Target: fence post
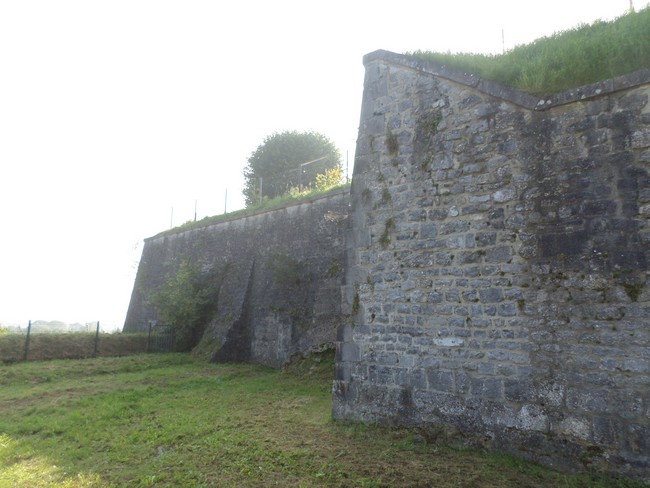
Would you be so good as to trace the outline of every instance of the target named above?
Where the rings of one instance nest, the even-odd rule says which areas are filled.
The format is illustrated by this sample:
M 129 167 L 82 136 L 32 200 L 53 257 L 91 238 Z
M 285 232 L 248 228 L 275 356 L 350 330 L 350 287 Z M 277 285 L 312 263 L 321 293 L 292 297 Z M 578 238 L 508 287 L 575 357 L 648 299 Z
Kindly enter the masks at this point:
M 150 345 L 152 329 L 152 323 L 150 320 L 149 324 L 148 337 L 146 347 L 146 353 L 149 353 L 150 351 Z
M 95 338 L 94 345 L 93 357 L 96 357 L 98 353 L 99 332 L 100 328 L 100 323 L 101 322 L 97 321 L 96 332 Z
M 30 337 L 31 327 L 31 320 L 29 320 L 28 323 L 27 335 L 26 337 L 24 353 L 24 361 L 27 361 L 28 355 Z

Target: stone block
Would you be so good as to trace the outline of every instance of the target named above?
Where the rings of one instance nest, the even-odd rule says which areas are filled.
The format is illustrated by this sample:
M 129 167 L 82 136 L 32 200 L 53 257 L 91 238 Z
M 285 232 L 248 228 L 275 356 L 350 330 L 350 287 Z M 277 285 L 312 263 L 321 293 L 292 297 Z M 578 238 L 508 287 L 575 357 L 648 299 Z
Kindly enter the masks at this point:
M 560 421 L 557 427 L 558 433 L 565 436 L 577 438 L 586 441 L 591 440 L 591 425 L 587 417 L 570 416 Z
M 399 361 L 397 353 L 378 353 L 376 356 L 376 360 L 377 364 L 382 365 L 398 365 Z
M 542 406 L 532 404 L 524 404 L 514 418 L 513 426 L 523 431 L 530 432 L 548 432 L 549 426 L 549 418 Z
M 397 384 L 412 390 L 427 390 L 427 378 L 425 372 L 421 369 L 414 369 L 403 367 L 405 368 L 399 368 L 396 372 L 396 382 Z
M 340 352 L 339 357 L 341 361 L 348 362 L 355 362 L 361 360 L 361 354 L 359 346 L 357 344 L 350 342 L 343 342 L 338 345 L 340 348 Z
M 485 288 L 479 290 L 479 298 L 482 303 L 495 303 L 503 301 L 503 290 L 500 288 Z
M 597 415 L 592 418 L 593 441 L 602 446 L 612 446 L 619 442 L 621 438 L 625 436 L 625 426 L 620 420 L 612 416 L 607 416 Z
M 593 414 L 606 413 L 615 411 L 615 407 L 610 407 L 610 403 L 608 397 L 609 393 L 601 390 L 579 389 L 573 388 L 566 391 L 566 405 L 575 412 L 589 412 Z
M 442 371 L 435 369 L 426 369 L 426 375 L 428 383 L 428 388 L 432 390 L 450 393 L 453 392 L 453 374 L 449 371 Z
M 368 368 L 368 380 L 370 385 L 377 385 L 381 386 L 388 385 L 392 385 L 395 383 L 394 368 L 386 366 L 380 366 L 372 364 Z
M 433 223 L 422 223 L 420 226 L 419 235 L 423 238 L 435 238 L 437 235 L 437 225 Z
M 531 402 L 535 401 L 537 397 L 536 392 L 530 382 L 524 378 L 504 379 L 504 396 L 507 400 L 517 402 Z
M 502 399 L 503 395 L 503 381 L 498 378 L 471 378 L 471 393 L 476 398 L 482 398 L 492 400 Z
M 517 313 L 517 305 L 513 303 L 504 303 L 498 305 L 498 315 L 504 317 L 511 317 L 516 315 Z
M 650 451 L 650 426 L 642 424 L 631 424 L 627 429 L 627 435 L 625 441 L 626 447 L 633 453 L 642 455 L 647 458 L 648 454 Z
M 506 189 L 501 189 L 497 191 L 492 194 L 492 198 L 495 202 L 499 203 L 503 203 L 512 200 L 516 197 L 516 190 L 512 188 L 504 188 Z
M 513 254 L 513 250 L 511 246 L 498 246 L 491 248 L 487 249 L 486 252 L 485 261 L 488 263 L 506 263 L 512 260 Z
M 342 381 L 346 382 L 350 381 L 352 377 L 351 372 L 351 367 L 349 364 L 342 362 L 336 362 L 334 370 L 334 381 Z

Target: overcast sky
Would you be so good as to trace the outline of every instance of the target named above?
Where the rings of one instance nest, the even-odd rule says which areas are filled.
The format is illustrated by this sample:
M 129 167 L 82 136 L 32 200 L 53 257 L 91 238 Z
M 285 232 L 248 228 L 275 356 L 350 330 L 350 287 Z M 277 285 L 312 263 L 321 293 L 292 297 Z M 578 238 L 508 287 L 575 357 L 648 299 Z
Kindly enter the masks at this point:
M 611 20 L 629 9 L 629 0 L 457 1 L 269 1 L 58 1 L 5 0 L 0 2 L 0 315 L 0 323 L 25 323 L 29 320 L 100 321 L 105 330 L 122 328 L 144 239 L 194 218 L 196 201 L 197 218 L 223 213 L 226 202 L 228 211 L 242 208 L 242 171 L 249 156 L 267 135 L 286 130 L 315 130 L 328 136 L 353 163 L 363 83 L 362 55 L 378 49 L 400 52 L 419 50 L 496 53 L 539 37 L 599 19 Z M 634 0 L 637 11 L 649 2 Z

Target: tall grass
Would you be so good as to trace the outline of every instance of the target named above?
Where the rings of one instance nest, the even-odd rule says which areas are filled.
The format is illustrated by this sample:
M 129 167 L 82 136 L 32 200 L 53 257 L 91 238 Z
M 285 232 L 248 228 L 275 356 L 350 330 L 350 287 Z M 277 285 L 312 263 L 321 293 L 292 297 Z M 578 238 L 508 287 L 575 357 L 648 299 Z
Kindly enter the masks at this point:
M 97 348 L 95 352 L 95 342 L 96 338 L 94 333 L 41 333 L 30 335 L 27 359 L 31 361 L 58 359 L 79 359 L 97 356 L 122 356 L 146 352 L 148 339 L 146 334 L 112 334 L 100 333 L 98 337 Z M 22 334 L 6 334 L 0 336 L 0 363 L 12 363 L 24 359 L 26 335 Z
M 650 67 L 650 6 L 638 12 L 631 12 L 612 21 L 597 21 L 592 24 L 584 24 L 572 29 L 541 38 L 529 44 L 518 46 L 501 55 L 459 54 L 416 51 L 413 56 L 434 61 L 472 73 L 501 84 L 533 94 L 543 95 L 604 80 Z

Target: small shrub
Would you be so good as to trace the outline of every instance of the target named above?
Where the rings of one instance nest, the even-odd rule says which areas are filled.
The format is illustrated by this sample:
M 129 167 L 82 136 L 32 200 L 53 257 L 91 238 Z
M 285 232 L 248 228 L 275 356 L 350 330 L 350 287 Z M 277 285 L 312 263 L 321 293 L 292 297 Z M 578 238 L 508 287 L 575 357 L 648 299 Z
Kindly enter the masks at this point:
M 434 135 L 437 133 L 439 124 L 442 120 L 442 112 L 438 109 L 433 113 L 425 118 L 424 118 L 418 122 L 418 128 L 423 132 L 430 135 Z
M 389 233 L 394 229 L 395 225 L 394 219 L 393 218 L 389 218 L 385 223 L 384 231 L 380 237 L 379 241 L 384 248 L 387 247 L 390 242 Z
M 399 147 L 396 135 L 391 132 L 388 132 L 386 136 L 385 144 L 389 155 L 394 156 L 398 153 Z
M 355 283 L 355 289 L 353 298 L 352 309 L 352 314 L 355 315 L 359 312 L 360 308 L 360 304 L 359 285 Z
M 158 312 L 160 322 L 173 327 L 176 331 L 177 347 L 182 351 L 190 350 L 198 341 L 216 306 L 216 297 L 222 278 L 215 270 L 207 271 L 201 271 L 197 265 L 184 259 L 175 271 L 168 276 L 166 280 L 151 296 L 151 300 Z
M 341 167 L 337 166 L 326 170 L 325 173 L 320 173 L 316 175 L 315 182 L 314 186 L 317 191 L 326 191 L 339 185 L 342 183 L 342 171 Z

